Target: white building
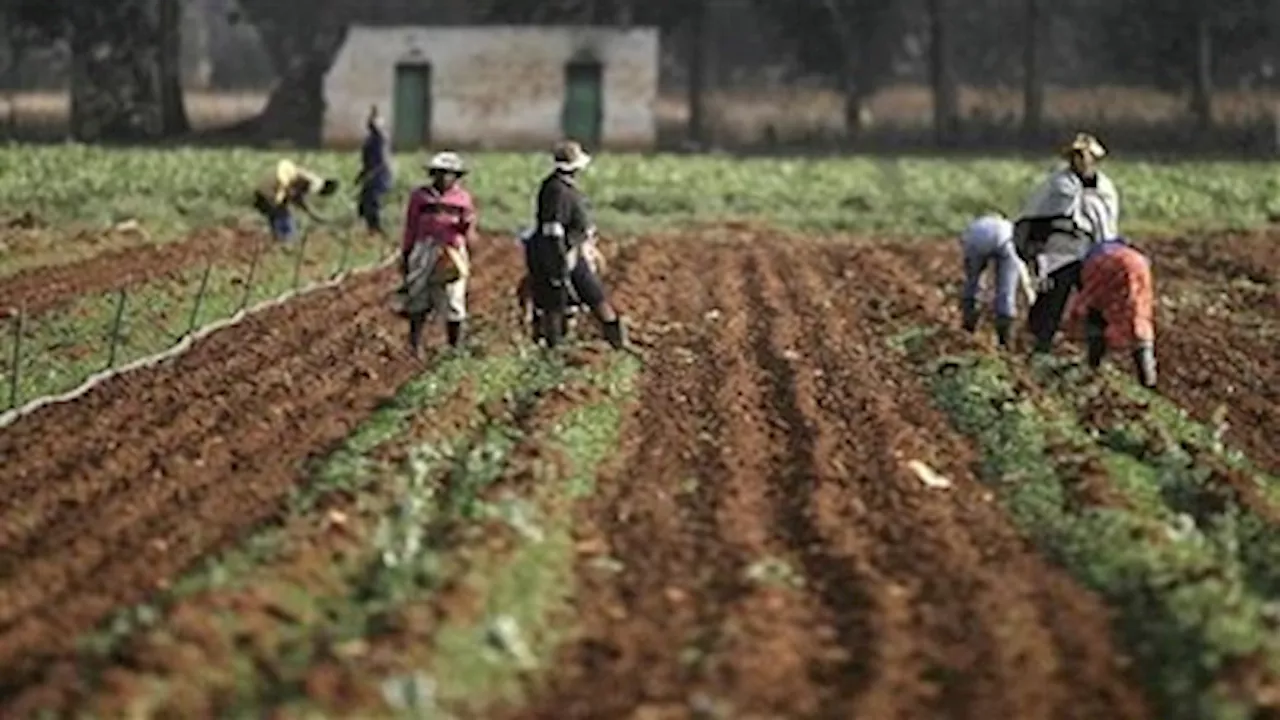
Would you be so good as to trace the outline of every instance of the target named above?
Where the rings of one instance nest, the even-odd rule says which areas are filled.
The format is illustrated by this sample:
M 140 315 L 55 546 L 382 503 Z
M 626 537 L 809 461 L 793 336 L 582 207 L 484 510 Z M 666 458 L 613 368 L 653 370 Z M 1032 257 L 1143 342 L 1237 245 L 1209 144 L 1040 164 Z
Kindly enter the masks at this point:
M 659 34 L 654 28 L 620 29 L 583 27 L 367 27 L 353 27 L 325 80 L 326 111 L 323 138 L 328 145 L 347 146 L 360 143 L 369 107 L 377 105 L 387 116 L 395 150 L 410 150 L 423 147 L 471 149 L 545 149 L 560 138 L 572 137 L 590 148 L 648 149 L 656 143 L 659 52 Z

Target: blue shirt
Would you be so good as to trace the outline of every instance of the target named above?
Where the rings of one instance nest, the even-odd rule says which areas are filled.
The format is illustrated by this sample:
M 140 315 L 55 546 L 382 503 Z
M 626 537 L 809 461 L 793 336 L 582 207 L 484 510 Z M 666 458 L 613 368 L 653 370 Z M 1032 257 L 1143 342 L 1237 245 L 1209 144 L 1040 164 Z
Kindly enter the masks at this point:
M 966 256 L 982 257 L 991 255 L 1008 245 L 1012 245 L 1014 232 L 1012 223 L 1006 219 L 995 215 L 985 215 L 976 219 L 966 227 L 961 237 L 962 246 Z
M 365 174 L 364 185 L 373 189 L 388 191 L 391 183 L 391 171 L 388 160 L 388 142 L 385 134 L 375 126 L 371 125 L 362 147 L 362 169 Z
M 1120 248 L 1128 247 L 1127 241 L 1121 237 L 1115 237 L 1094 244 L 1088 251 L 1083 259 L 1086 262 L 1096 257 L 1116 250 Z

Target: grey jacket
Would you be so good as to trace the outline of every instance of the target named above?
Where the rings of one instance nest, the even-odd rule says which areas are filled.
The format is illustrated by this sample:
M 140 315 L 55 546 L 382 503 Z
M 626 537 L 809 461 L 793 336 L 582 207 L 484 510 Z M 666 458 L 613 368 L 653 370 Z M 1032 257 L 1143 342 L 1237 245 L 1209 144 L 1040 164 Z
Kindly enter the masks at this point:
M 1119 196 L 1111 179 L 1099 171 L 1093 182 L 1087 183 L 1069 168 L 1062 168 L 1052 173 L 1029 197 L 1018 220 L 1015 232 L 1015 244 L 1021 257 L 1035 265 L 1039 276 L 1043 277 L 1064 266 L 1081 259 L 1095 243 L 1118 236 Z

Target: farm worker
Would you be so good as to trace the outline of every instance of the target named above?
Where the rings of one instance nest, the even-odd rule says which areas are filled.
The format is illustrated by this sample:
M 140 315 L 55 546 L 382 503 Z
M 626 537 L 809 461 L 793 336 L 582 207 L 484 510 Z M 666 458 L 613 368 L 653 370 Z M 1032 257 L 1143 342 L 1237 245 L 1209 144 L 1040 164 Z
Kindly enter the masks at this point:
M 1098 164 L 1107 152 L 1096 137 L 1080 132 L 1061 152 L 1068 165 L 1051 173 L 1029 198 L 1015 226 L 1015 243 L 1019 256 L 1034 267 L 1038 280 L 1038 296 L 1029 313 L 1028 326 L 1035 339 L 1035 351 L 1042 353 L 1049 352 L 1081 269 L 1081 261 L 1092 245 L 1118 235 L 1119 197 L 1111 180 L 1098 169 Z
M 280 159 L 269 173 L 261 180 L 254 193 L 254 207 L 269 222 L 273 235 L 277 240 L 290 241 L 296 233 L 296 223 L 291 211 L 292 207 L 298 207 L 314 220 L 324 222 L 308 207 L 307 198 L 313 193 L 323 196 L 331 196 L 338 190 L 338 181 L 334 179 L 325 179 L 299 166 L 287 159 Z
M 1139 380 L 1146 387 L 1155 387 L 1157 375 L 1154 348 L 1154 291 L 1149 259 L 1122 238 L 1114 238 L 1095 245 L 1084 258 L 1080 275 L 1080 291 L 1073 299 L 1067 314 L 1067 327 L 1078 328 L 1083 321 L 1089 366 L 1098 368 L 1107 350 L 1120 351 L 1127 350 L 1131 353 Z
M 392 167 L 389 142 L 385 130 L 385 123 L 376 105 L 371 108 L 367 123 L 367 132 L 361 153 L 361 169 L 355 183 L 359 191 L 357 210 L 359 217 L 364 220 L 370 233 L 378 235 L 385 235 L 382 225 L 381 211 L 383 198 L 389 192 L 392 181 Z
M 435 153 L 425 165 L 431 182 L 414 190 L 409 197 L 405 221 L 401 259 L 405 313 L 409 320 L 409 343 L 412 354 L 419 356 L 422 333 L 426 320 L 432 312 L 440 312 L 445 320 L 448 344 L 456 348 L 461 344 L 466 313 L 466 292 L 469 273 L 469 245 L 474 241 L 477 230 L 477 214 L 471 195 L 460 183 L 468 171 L 458 153 L 446 152 Z
M 565 319 L 569 306 L 576 301 L 588 307 L 602 326 L 605 338 L 613 348 L 620 349 L 628 345 L 622 320 L 606 296 L 606 291 L 588 259 L 594 248 L 596 231 L 587 199 L 577 184 L 576 178 L 593 160 L 576 141 L 562 141 L 552 151 L 553 170 L 541 183 L 537 196 L 534 232 L 525 245 L 525 252 L 530 291 L 537 320 L 536 334 L 552 349 L 559 344 L 566 327 Z
M 1035 293 L 1027 268 L 1017 254 L 1013 240 L 1013 224 L 999 214 L 987 214 L 976 219 L 968 225 L 961 236 L 964 270 L 965 276 L 961 300 L 964 329 L 972 334 L 976 329 L 979 320 L 978 295 L 981 278 L 989 266 L 994 266 L 996 286 L 994 304 L 996 333 L 1001 347 L 1008 347 L 1011 330 L 1016 313 L 1016 294 L 1021 287 L 1029 303 L 1034 303 Z
M 532 294 L 531 278 L 527 273 L 521 280 L 517 288 L 517 297 L 522 316 L 532 332 L 534 341 L 541 339 L 541 312 L 535 312 Z M 589 269 L 600 279 L 608 266 L 598 247 L 595 235 L 582 244 L 582 255 Z M 562 334 L 567 334 L 574 318 L 583 307 L 582 302 L 577 296 L 569 297 L 569 302 L 566 308 Z M 527 228 L 520 231 L 517 236 L 520 246 L 527 251 L 527 245 L 537 233 L 535 228 Z

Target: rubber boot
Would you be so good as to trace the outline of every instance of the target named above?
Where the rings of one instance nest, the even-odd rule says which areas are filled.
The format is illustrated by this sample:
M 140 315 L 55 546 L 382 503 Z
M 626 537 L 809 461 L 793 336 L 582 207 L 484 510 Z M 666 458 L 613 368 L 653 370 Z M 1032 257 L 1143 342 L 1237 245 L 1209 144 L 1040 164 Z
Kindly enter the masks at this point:
M 1087 355 L 1087 361 L 1090 368 L 1096 368 L 1100 367 L 1107 348 L 1105 334 L 1105 326 L 1097 311 L 1092 311 L 1085 319 L 1085 340 Z
M 995 321 L 995 327 L 998 343 L 1001 348 L 1006 349 L 1010 347 L 1013 324 L 1013 318 L 1001 317 L 997 317 Z
M 624 349 L 627 345 L 627 335 L 625 327 L 620 316 L 611 321 L 603 323 L 603 333 L 606 339 L 614 349 Z
M 415 313 L 410 315 L 409 320 L 409 349 L 411 354 L 415 357 L 419 357 L 421 352 L 421 346 L 423 330 L 425 325 L 426 317 L 426 313 Z
M 1104 337 L 1090 336 L 1086 338 L 1087 362 L 1089 367 L 1095 369 L 1100 367 L 1106 351 L 1106 345 Z
M 548 311 L 543 314 L 541 326 L 543 338 L 548 349 L 553 349 L 559 346 L 563 340 L 564 332 L 565 320 L 563 311 Z
M 447 340 L 450 347 L 455 348 L 460 347 L 463 336 L 463 322 L 459 321 L 452 321 L 447 323 L 446 329 L 447 335 Z
M 964 303 L 962 310 L 962 326 L 965 331 L 971 333 L 976 331 L 979 320 L 979 314 L 975 304 L 968 303 Z
M 1141 384 L 1147 388 L 1155 388 L 1157 381 L 1157 369 L 1153 346 L 1145 345 L 1139 347 L 1133 351 L 1133 358 L 1138 378 Z

